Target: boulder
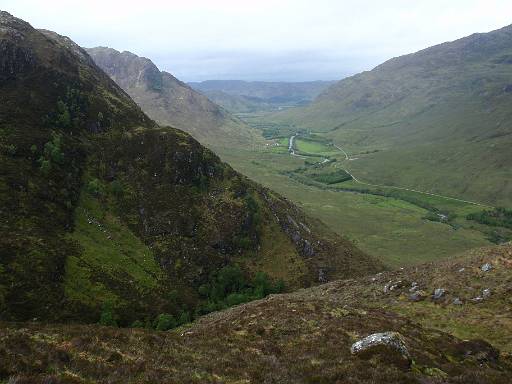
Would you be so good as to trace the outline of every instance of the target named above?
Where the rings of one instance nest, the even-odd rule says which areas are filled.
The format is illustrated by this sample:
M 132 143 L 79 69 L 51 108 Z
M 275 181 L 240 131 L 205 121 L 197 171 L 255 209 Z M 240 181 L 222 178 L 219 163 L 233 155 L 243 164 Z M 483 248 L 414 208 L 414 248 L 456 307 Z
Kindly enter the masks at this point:
M 489 263 L 484 263 L 486 264 L 482 265 L 481 270 L 484 272 L 488 272 L 493 269 L 493 266 Z
M 383 293 L 388 293 L 397 289 L 402 288 L 404 284 L 403 283 L 401 280 L 394 282 L 390 280 L 384 287 L 383 291 L 385 292 Z
M 432 297 L 434 300 L 438 300 L 442 298 L 445 294 L 446 290 L 442 288 L 438 288 L 436 289 L 435 289 Z
M 427 293 L 421 290 L 418 290 L 409 295 L 409 299 L 412 301 L 416 302 L 424 300 L 428 295 L 427 294 Z
M 351 346 L 351 353 L 363 359 L 368 359 L 376 357 L 394 365 L 402 366 L 405 368 L 410 366 L 412 360 L 402 335 L 397 332 L 385 332 L 372 334 L 358 341 Z

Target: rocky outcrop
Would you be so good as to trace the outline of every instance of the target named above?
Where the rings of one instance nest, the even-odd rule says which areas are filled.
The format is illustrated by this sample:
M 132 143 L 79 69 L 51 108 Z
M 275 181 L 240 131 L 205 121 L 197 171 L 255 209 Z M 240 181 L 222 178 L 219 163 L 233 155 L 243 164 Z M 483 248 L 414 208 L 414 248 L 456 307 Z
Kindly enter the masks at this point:
M 392 359 L 400 365 L 404 364 L 408 366 L 411 362 L 411 358 L 403 337 L 397 332 L 385 332 L 372 334 L 358 341 L 351 346 L 351 353 L 365 359 L 368 359 L 376 355 L 380 355 L 387 360 Z
M 33 67 L 34 63 L 34 59 L 32 50 L 22 45 L 24 39 L 26 38 L 24 32 L 29 25 L 15 18 L 6 12 L 0 12 L 0 35 L 3 38 L 0 38 L 0 81 L 4 81 L 17 76 Z
M 95 61 L 97 65 L 101 68 L 115 81 L 125 90 L 131 88 L 141 88 L 148 91 L 161 91 L 163 86 L 163 81 L 162 74 L 151 60 L 136 55 L 128 51 L 119 52 L 111 48 L 105 47 L 98 47 L 96 48 L 88 49 L 88 52 Z

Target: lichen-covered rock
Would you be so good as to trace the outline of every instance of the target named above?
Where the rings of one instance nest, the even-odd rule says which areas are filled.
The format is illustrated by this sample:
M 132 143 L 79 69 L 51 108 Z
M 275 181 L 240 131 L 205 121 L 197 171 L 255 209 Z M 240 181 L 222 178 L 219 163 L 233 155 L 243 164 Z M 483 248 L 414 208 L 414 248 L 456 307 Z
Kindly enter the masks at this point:
M 486 264 L 482 265 L 481 270 L 484 272 L 488 272 L 492 270 L 493 268 L 493 266 L 489 263 L 484 263 Z
M 427 296 L 428 296 L 426 292 L 422 290 L 418 290 L 418 291 L 413 292 L 409 297 L 410 300 L 415 302 L 424 300 Z
M 445 289 L 441 288 L 437 288 L 436 290 L 435 288 L 432 298 L 435 300 L 439 300 L 444 296 L 446 292 Z
M 385 292 L 383 293 L 388 293 L 392 291 L 396 290 L 403 287 L 404 286 L 404 282 L 400 280 L 396 281 L 395 282 L 390 280 L 384 287 L 383 291 Z
M 411 357 L 402 336 L 397 332 L 384 332 L 372 334 L 359 341 L 358 341 L 351 346 L 351 353 L 365 359 L 371 358 L 376 355 L 380 355 L 390 361 L 396 362 L 400 365 L 403 364 L 410 365 Z
M 454 299 L 452 303 L 454 305 L 463 305 L 463 303 L 461 299 L 457 297 L 457 298 Z

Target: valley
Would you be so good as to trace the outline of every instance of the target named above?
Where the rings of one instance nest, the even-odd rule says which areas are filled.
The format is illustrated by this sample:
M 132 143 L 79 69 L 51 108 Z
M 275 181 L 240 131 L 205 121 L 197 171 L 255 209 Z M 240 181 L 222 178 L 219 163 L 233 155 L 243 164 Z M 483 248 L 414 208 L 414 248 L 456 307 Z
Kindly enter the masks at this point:
M 96 47 L 86 49 L 67 36 L 34 25 L 0 9 L 0 384 L 126 384 L 188 383 L 237 384 L 390 384 L 510 384 L 512 367 L 512 26 L 472 35 L 388 60 L 370 70 L 335 81 L 261 81 L 225 80 L 227 73 L 254 71 L 252 79 L 308 79 L 310 67 L 341 70 L 350 57 L 332 55 L 339 48 L 307 51 L 308 38 L 320 49 L 327 34 L 341 33 L 339 16 L 329 29 L 308 13 L 299 18 L 298 29 L 309 34 L 295 49 L 283 51 L 256 43 L 272 23 L 272 17 L 254 17 L 261 4 L 250 10 L 221 0 L 210 9 L 205 3 L 147 7 L 101 18 L 96 9 L 82 30 Z M 154 59 L 104 46 L 98 36 L 122 47 L 136 47 L 142 41 Z M 296 3 L 280 9 L 273 4 L 280 26 L 300 8 Z M 165 69 L 175 65 L 178 73 L 204 80 L 209 72 L 224 80 L 182 81 Z M 106 18 L 109 33 L 90 34 Z M 258 67 L 270 56 L 274 62 L 268 69 Z M 329 16 L 337 1 L 321 12 Z M 365 52 L 354 45 L 347 52 Z M 185 28 L 172 30 L 183 19 Z M 137 16 L 137 31 L 130 18 Z M 124 40 L 117 35 L 124 25 Z M 242 50 L 235 45 L 239 33 Z
M 506 228 L 489 227 L 466 219 L 467 215 L 492 208 L 483 203 L 466 201 L 465 199 L 391 186 L 376 185 L 358 176 L 365 171 L 354 171 L 354 164 L 367 155 L 364 150 L 354 150 L 350 155 L 324 135 L 304 133 L 296 137 L 294 144 L 294 156 L 290 156 L 290 138 L 296 135 L 289 127 L 278 129 L 279 124 L 273 124 L 276 139 L 270 139 L 268 146 L 261 146 L 256 150 L 232 149 L 228 152 L 220 152 L 221 157 L 243 173 L 257 181 L 279 192 L 301 206 L 310 214 L 325 222 L 338 233 L 343 233 L 367 252 L 380 258 L 386 263 L 395 267 L 450 257 L 462 250 L 492 244 L 493 239 L 511 239 L 512 232 Z M 270 120 L 268 115 L 258 118 L 256 113 L 245 121 L 259 129 Z

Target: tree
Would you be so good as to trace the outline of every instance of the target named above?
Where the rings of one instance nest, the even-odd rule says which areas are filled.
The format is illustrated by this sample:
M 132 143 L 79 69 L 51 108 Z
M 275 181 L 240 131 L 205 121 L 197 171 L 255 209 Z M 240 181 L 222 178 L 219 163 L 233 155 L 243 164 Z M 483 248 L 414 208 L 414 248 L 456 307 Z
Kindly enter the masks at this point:
M 159 331 L 166 331 L 170 329 L 174 328 L 178 325 L 175 319 L 172 315 L 163 313 L 158 316 L 155 322 L 155 329 Z
M 116 327 L 118 326 L 114 313 L 114 311 L 112 303 L 108 302 L 103 305 L 102 311 L 100 317 L 99 324 L 106 326 L 111 326 Z
M 178 318 L 178 324 L 181 325 L 189 323 L 191 320 L 190 313 L 182 310 L 179 317 Z
M 56 125 L 59 127 L 66 129 L 71 127 L 71 116 L 68 108 L 66 104 L 61 100 L 60 99 L 57 103 L 57 108 Z

